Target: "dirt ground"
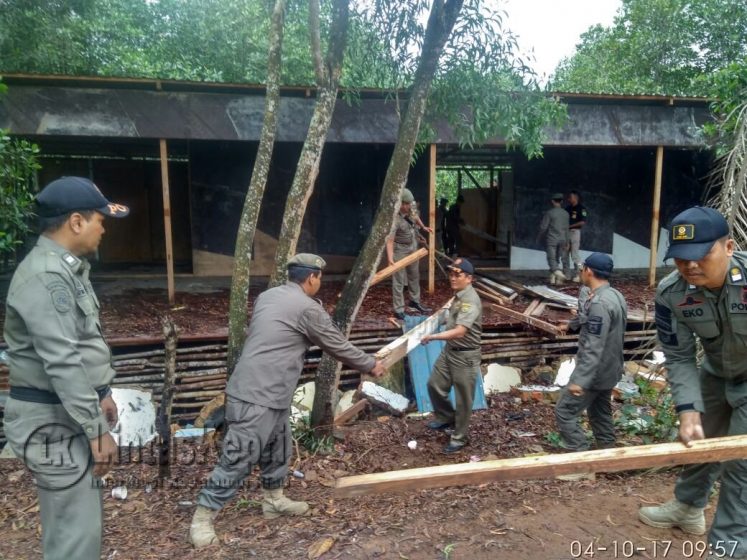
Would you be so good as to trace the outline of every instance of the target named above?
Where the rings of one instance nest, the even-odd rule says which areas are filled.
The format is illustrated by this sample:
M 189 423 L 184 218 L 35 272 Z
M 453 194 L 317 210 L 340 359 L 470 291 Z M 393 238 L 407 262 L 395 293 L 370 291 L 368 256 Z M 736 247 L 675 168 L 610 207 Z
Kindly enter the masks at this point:
M 182 336 L 227 336 L 229 289 L 220 285 L 208 290 L 178 290 L 176 294 L 176 305 L 170 309 L 165 289 L 153 287 L 147 283 L 142 287 L 128 287 L 121 289 L 112 289 L 107 285 L 114 283 L 109 279 L 101 279 L 94 283 L 101 302 L 101 318 L 103 331 L 106 338 L 111 341 L 162 336 L 160 318 L 167 313 L 171 314 Z M 359 311 L 353 330 L 392 329 L 391 285 L 386 281 L 369 290 Z M 613 280 L 613 286 L 619 289 L 627 299 L 629 310 L 643 310 L 648 306 L 649 310 L 653 308 L 654 290 L 647 287 L 646 279 L 640 276 L 622 275 Z M 422 290 L 422 304 L 433 309 L 444 304 L 452 295 L 447 283 L 439 277 L 434 294 L 428 294 L 426 290 Z M 332 312 L 344 283 L 339 281 L 325 281 L 318 296 L 328 311 Z M 483 310 L 483 323 L 485 327 L 507 323 L 511 320 L 495 311 L 486 303 Z M 545 284 L 546 279 L 544 275 L 505 278 L 529 285 Z M 579 284 L 570 282 L 555 288 L 574 297 L 578 294 Z M 510 304 L 517 310 L 523 311 L 531 301 L 530 297 L 520 296 Z M 250 292 L 250 305 L 263 288 L 254 286 Z M 4 320 L 4 306 L 0 306 L 0 325 Z M 547 310 L 545 319 L 553 321 L 552 313 Z M 137 286 L 137 280 L 133 280 L 126 285 Z M 517 328 L 522 328 L 521 323 L 517 323 Z
M 597 475 L 594 481 L 564 482 L 553 479 L 509 482 L 342 499 L 333 498 L 334 480 L 345 475 L 527 455 L 534 452 L 558 452 L 544 436 L 554 430 L 553 408 L 547 405 L 519 403 L 509 394 L 491 398 L 491 408 L 475 413 L 467 449 L 451 457 L 440 453 L 447 436 L 430 432 L 424 427 L 427 419 L 365 418 L 343 429 L 343 438 L 329 455 L 313 454 L 299 446 L 291 462 L 292 470 L 303 472 L 305 479 L 290 477 L 286 493 L 296 499 L 305 499 L 312 505 L 312 516 L 265 521 L 260 513 L 256 474 L 219 516 L 215 526 L 222 543 L 198 553 L 187 544 L 188 528 L 198 488 L 211 469 L 217 455 L 211 444 L 179 443 L 171 477 L 161 487 L 156 483 L 157 467 L 148 464 L 149 453 L 140 461 L 116 467 L 110 486 L 125 484 L 129 491 L 126 500 L 113 499 L 109 490 L 104 493 L 105 522 L 104 559 L 215 559 L 312 559 L 312 546 L 332 545 L 321 559 L 494 559 L 529 560 L 585 558 L 697 558 L 700 539 L 681 532 L 649 528 L 637 521 L 636 508 L 669 500 L 677 471 L 635 472 Z M 0 460 L 0 475 L 6 482 L 0 500 L 0 559 L 40 558 L 39 516 L 31 478 L 18 460 Z M 621 446 L 641 443 L 635 439 L 621 439 Z M 416 451 L 406 447 L 411 439 L 419 442 Z

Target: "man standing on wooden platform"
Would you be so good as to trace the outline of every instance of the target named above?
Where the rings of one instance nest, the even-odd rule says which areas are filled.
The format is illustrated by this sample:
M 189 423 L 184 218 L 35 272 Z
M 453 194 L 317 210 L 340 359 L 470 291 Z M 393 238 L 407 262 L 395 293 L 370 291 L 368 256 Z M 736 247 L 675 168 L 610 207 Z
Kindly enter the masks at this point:
M 410 189 L 404 188 L 402 193 L 400 209 L 395 219 L 394 232 L 386 241 L 386 251 L 389 267 L 414 252 L 418 249 L 417 233 L 418 229 L 423 229 L 430 233 L 432 230 L 424 225 L 418 216 L 412 214 L 412 206 L 414 202 L 414 197 Z M 417 261 L 395 272 L 392 277 L 392 289 L 394 313 L 396 318 L 403 320 L 405 308 L 404 289 L 406 284 L 410 297 L 409 306 L 422 313 L 427 313 L 429 310 L 421 305 L 420 300 L 419 269 L 420 263 Z
M 569 238 L 569 214 L 562 207 L 563 193 L 556 193 L 551 197 L 552 208 L 545 212 L 541 221 L 538 234 L 538 241 L 545 237 L 546 256 L 550 273 L 549 284 L 561 284 L 567 279 L 569 274 L 567 257 Z M 561 271 L 561 262 L 565 270 Z
M 593 253 L 584 262 L 580 275 L 584 285 L 580 290 L 578 315 L 571 322 L 569 326 L 572 330 L 580 329 L 576 365 L 555 409 L 557 426 L 567 449 L 574 451 L 583 451 L 589 449 L 589 443 L 584 432 L 579 425 L 580 416 L 587 411 L 597 448 L 609 448 L 615 446 L 615 436 L 611 405 L 611 392 L 622 376 L 624 368 L 623 348 L 627 314 L 626 302 L 621 293 L 610 286 L 609 277 L 613 270 L 613 261 L 607 254 Z
M 469 423 L 471 417 L 477 378 L 480 374 L 482 322 L 482 307 L 480 298 L 472 286 L 474 266 L 466 259 L 458 258 L 449 267 L 449 281 L 454 294 L 444 331 L 422 337 L 422 345 L 434 340 L 446 340 L 446 346 L 436 362 L 428 382 L 428 391 L 434 409 L 435 419 L 428 423 L 428 428 L 439 431 L 452 430 L 449 444 L 444 449 L 444 453 L 454 453 L 460 450 L 467 444 Z M 453 386 L 455 393 L 456 408 L 452 406 L 448 396 Z
M 101 477 L 109 471 L 117 457 L 117 446 L 110 432 L 117 425 L 118 413 L 109 385 L 115 374 L 110 349 L 102 336 L 98 301 L 89 278 L 90 265 L 86 257 L 96 252 L 105 231 L 103 225 L 104 217 L 124 218 L 130 211 L 125 206 L 109 202 L 90 179 L 79 177 L 63 177 L 48 184 L 36 197 L 41 234 L 35 246 L 18 266 L 11 281 L 7 296 L 4 338 L 8 345 L 10 391 L 4 414 L 4 428 L 10 447 L 33 474 L 37 489 L 41 519 L 43 554 L 45 560 L 99 560 L 101 553 L 103 514 Z
M 657 289 L 655 310 L 658 336 L 666 357 L 667 374 L 676 410 L 679 415 L 679 438 L 687 445 L 696 440 L 727 435 L 747 434 L 747 253 L 734 251 L 734 242 L 730 237 L 728 223 L 720 213 L 711 208 L 695 207 L 682 212 L 673 219 L 669 232 L 670 244 L 665 259 L 674 258 L 677 270 L 662 280 Z M 675 486 L 675 498 L 659 507 L 644 507 L 639 510 L 639 519 L 649 525 L 663 528 L 678 527 L 686 532 L 699 535 L 706 532 L 704 510 L 715 480 L 721 481 L 717 508 L 708 537 L 710 552 L 718 557 L 747 558 L 747 460 L 684 466 Z M 696 337 L 700 340 L 706 356 L 698 366 Z
M 292 448 L 289 418 L 291 401 L 300 376 L 306 351 L 313 344 L 351 367 L 378 377 L 384 373 L 383 364 L 351 344 L 336 327 L 315 296 L 321 285 L 322 270 L 326 263 L 322 258 L 311 254 L 297 254 L 288 261 L 288 282 L 261 293 L 255 303 L 244 349 L 227 385 L 226 419 L 228 427 L 219 461 L 197 499 L 198 504 L 190 528 L 190 540 L 197 549 L 218 542 L 212 522 L 218 512 L 237 492 L 255 464 L 261 466 L 262 508 L 265 518 L 272 519 L 282 515 L 305 515 L 309 509 L 308 503 L 291 500 L 283 495 Z

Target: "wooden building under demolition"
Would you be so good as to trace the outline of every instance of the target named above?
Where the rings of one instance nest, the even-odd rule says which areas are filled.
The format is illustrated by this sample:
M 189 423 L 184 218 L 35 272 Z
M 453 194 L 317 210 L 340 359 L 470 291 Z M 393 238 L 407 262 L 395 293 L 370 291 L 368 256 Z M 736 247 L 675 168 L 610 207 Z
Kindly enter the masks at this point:
M 100 269 L 159 272 L 172 262 L 176 273 L 216 276 L 230 274 L 237 227 L 256 152 L 263 117 L 264 87 L 148 80 L 5 75 L 8 93 L 0 101 L 0 127 L 40 144 L 42 156 L 41 184 L 63 174 L 84 175 L 97 182 L 111 199 L 124 202 L 133 209 L 129 219 L 109 223 L 100 250 Z M 411 169 L 409 185 L 420 204 L 434 212 L 436 168 L 451 168 L 459 172 L 465 198 L 463 217 L 470 228 L 487 236 L 463 232 L 465 251 L 512 269 L 545 268 L 544 255 L 535 241 L 537 226 L 553 192 L 578 189 L 591 215 L 583 234 L 582 249 L 613 253 L 618 268 L 648 267 L 650 255 L 647 247 L 660 245 L 658 214 L 661 207 L 661 225 L 682 209 L 702 200 L 711 157 L 699 130 L 709 116 L 705 99 L 646 96 L 608 96 L 568 94 L 561 97 L 568 106 L 568 122 L 560 129 L 548 130 L 543 157 L 531 161 L 519 152 L 508 150 L 500 137 L 476 149 L 459 148 L 447 127 L 439 126 L 437 142 L 423 151 Z M 365 91 L 355 104 L 339 100 L 324 150 L 319 177 L 305 219 L 299 250 L 319 253 L 328 258 L 330 272 L 347 272 L 370 230 L 397 131 L 397 107 L 380 92 Z M 284 87 L 272 167 L 260 215 L 254 250 L 254 274 L 268 274 L 273 259 L 285 201 L 313 108 L 314 90 Z M 479 168 L 491 171 L 492 184 L 476 185 L 469 170 Z

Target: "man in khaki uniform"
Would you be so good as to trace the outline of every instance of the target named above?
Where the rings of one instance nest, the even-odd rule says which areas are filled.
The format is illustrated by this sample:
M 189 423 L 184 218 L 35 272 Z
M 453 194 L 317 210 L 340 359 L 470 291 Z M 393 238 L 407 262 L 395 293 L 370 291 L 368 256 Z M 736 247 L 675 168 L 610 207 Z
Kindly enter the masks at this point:
M 321 285 L 322 271 L 326 264 L 320 256 L 299 253 L 288 261 L 288 282 L 259 294 L 254 306 L 245 346 L 227 385 L 226 418 L 228 427 L 219 461 L 197 499 L 198 504 L 190 528 L 190 540 L 197 549 L 217 542 L 213 521 L 218 512 L 237 492 L 255 464 L 261 468 L 262 508 L 265 518 L 272 519 L 282 515 L 305 515 L 310 507 L 304 502 L 292 501 L 283 495 L 292 447 L 290 422 L 290 405 L 303 367 L 304 355 L 312 344 L 357 370 L 377 376 L 384 374 L 383 364 L 351 344 L 338 329 L 315 296 Z
M 386 245 L 387 258 L 389 266 L 409 255 L 417 250 L 417 229 L 423 229 L 430 233 L 432 230 L 424 225 L 418 216 L 412 213 L 414 198 L 410 190 L 405 188 L 402 193 L 400 210 L 395 218 L 394 233 L 387 238 Z M 392 277 L 392 288 L 394 315 L 399 319 L 404 319 L 405 304 L 404 295 L 404 288 L 406 283 L 410 297 L 409 306 L 422 313 L 429 311 L 420 304 L 419 265 L 418 261 L 394 273 Z
M 95 560 L 101 555 L 102 517 L 101 489 L 95 478 L 108 472 L 117 454 L 117 447 L 109 431 L 117 422 L 117 411 L 108 386 L 114 375 L 110 350 L 102 336 L 99 318 L 99 304 L 89 279 L 90 266 L 84 257 L 96 251 L 104 231 L 102 223 L 105 216 L 124 217 L 130 211 L 123 205 L 110 203 L 90 180 L 78 177 L 64 177 L 50 183 L 37 195 L 37 208 L 42 233 L 36 245 L 15 271 L 8 291 L 4 337 L 8 345 L 10 393 L 5 409 L 4 426 L 9 445 L 33 473 L 39 498 L 44 560 Z
M 446 344 L 434 367 L 428 382 L 428 392 L 434 408 L 435 419 L 427 424 L 430 429 L 441 431 L 453 429 L 449 443 L 444 449 L 444 453 L 454 453 L 462 449 L 466 444 L 477 379 L 480 374 L 481 351 L 480 346 L 482 330 L 482 307 L 480 298 L 472 285 L 474 268 L 467 259 L 457 258 L 449 268 L 449 281 L 454 294 L 444 331 L 423 337 L 422 345 L 434 340 L 445 340 Z M 452 387 L 455 391 L 456 409 L 451 405 L 449 394 Z
M 655 303 L 657 334 L 666 358 L 667 375 L 679 421 L 679 438 L 688 446 L 694 440 L 729 435 L 747 434 L 747 253 L 734 251 L 734 242 L 730 237 L 728 224 L 721 214 L 712 208 L 694 207 L 675 216 L 669 229 L 670 245 L 665 258 L 674 258 L 677 270 L 662 280 L 658 286 Z M 706 532 L 704 510 L 715 481 L 720 480 L 718 504 L 708 538 L 710 553 L 719 558 L 747 558 L 747 460 L 734 460 L 729 462 L 690 465 L 683 468 L 674 488 L 675 499 L 656 507 L 644 507 L 639 510 L 639 519 L 649 525 L 662 528 L 678 527 L 686 532 L 699 535 Z M 696 338 L 700 340 L 704 353 L 702 363 L 697 362 Z

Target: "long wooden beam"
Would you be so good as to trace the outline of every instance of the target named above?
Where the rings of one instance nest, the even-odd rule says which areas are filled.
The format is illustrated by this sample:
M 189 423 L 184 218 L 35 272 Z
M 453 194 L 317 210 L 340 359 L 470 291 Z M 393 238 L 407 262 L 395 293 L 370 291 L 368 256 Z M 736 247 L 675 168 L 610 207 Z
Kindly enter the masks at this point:
M 376 359 L 381 360 L 387 369 L 402 359 L 411 351 L 419 345 L 425 335 L 434 333 L 438 328 L 439 324 L 444 320 L 453 299 L 452 297 L 441 309 L 413 328 L 379 350 L 375 354 Z
M 436 220 L 436 166 L 437 152 L 435 144 L 431 144 L 429 151 L 429 203 L 428 224 L 431 229 L 428 239 L 428 293 L 433 294 L 435 290 L 435 261 L 436 231 L 437 227 Z
M 378 493 L 441 487 L 481 484 L 499 481 L 554 477 L 560 475 L 599 472 L 611 472 L 698 463 L 716 462 L 747 458 L 747 436 L 743 435 L 708 439 L 697 441 L 689 448 L 681 443 L 670 443 L 569 453 L 427 467 L 340 478 L 336 480 L 335 497 L 352 497 Z
M 649 272 L 648 277 L 649 287 L 654 287 L 656 282 L 656 275 L 657 253 L 659 240 L 660 220 L 661 189 L 662 185 L 663 151 L 663 146 L 658 146 L 656 153 L 655 176 L 653 194 L 653 200 L 652 217 L 650 241 L 650 253 Z
M 508 316 L 538 329 L 542 330 L 555 337 L 563 335 L 563 331 L 559 327 L 530 315 L 526 315 L 522 313 L 506 307 L 497 304 L 493 304 L 493 308 L 500 313 Z
M 419 249 L 411 254 L 396 262 L 392 265 L 382 269 L 375 274 L 369 286 L 369 287 L 373 286 L 387 278 L 399 270 L 417 261 L 427 255 L 429 250 L 423 247 Z
M 165 239 L 167 278 L 167 289 L 169 304 L 173 306 L 175 303 L 175 291 L 174 268 L 171 216 L 169 179 L 168 166 L 168 154 L 167 143 L 165 139 L 159 139 L 160 162 L 162 183 L 163 210 Z

